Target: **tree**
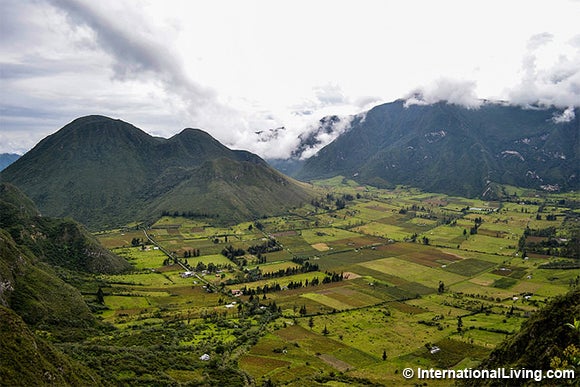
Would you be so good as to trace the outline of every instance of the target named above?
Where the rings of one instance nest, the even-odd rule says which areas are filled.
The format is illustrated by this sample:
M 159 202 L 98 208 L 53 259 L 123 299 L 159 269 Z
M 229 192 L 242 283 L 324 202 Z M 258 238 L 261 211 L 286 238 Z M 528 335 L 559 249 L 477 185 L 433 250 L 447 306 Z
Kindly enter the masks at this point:
M 308 325 L 310 329 L 313 329 L 314 325 L 313 317 L 310 317 L 309 322 L 308 320 Z
M 444 292 L 445 286 L 443 282 L 441 281 L 439 281 L 438 292 L 440 294 Z
M 99 287 L 97 292 L 96 295 L 97 302 L 101 304 L 104 304 L 104 293 L 101 287 Z
M 322 332 L 324 336 L 325 334 L 325 336 L 329 334 L 329 330 L 328 330 L 326 325 L 325 325 L 323 330 Z
M 387 355 L 386 350 L 383 350 L 382 358 L 384 362 L 385 361 L 387 360 Z
M 458 318 L 457 326 L 457 330 L 460 334 L 462 332 L 463 322 L 462 323 L 462 318 L 460 315 Z

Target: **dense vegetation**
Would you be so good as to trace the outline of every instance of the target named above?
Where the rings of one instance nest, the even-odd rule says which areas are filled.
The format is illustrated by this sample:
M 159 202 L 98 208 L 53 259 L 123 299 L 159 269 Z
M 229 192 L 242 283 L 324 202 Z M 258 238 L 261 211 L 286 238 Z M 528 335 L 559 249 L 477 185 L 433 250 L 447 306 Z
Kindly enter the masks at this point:
M 431 105 L 419 105 L 405 106 L 405 101 L 401 100 L 375 107 L 366 113 L 353 117 L 348 129 L 333 142 L 308 159 L 295 176 L 301 179 L 319 179 L 341 175 L 354 177 L 357 181 L 377 186 L 393 187 L 397 184 L 407 184 L 430 191 L 470 197 L 496 197 L 501 194 L 496 183 L 564 191 L 579 189 L 578 166 L 580 162 L 578 150 L 580 127 L 580 115 L 576 109 L 575 120 L 557 123 L 552 119 L 559 112 L 554 109 L 527 109 L 499 104 L 487 103 L 475 110 L 443 102 Z

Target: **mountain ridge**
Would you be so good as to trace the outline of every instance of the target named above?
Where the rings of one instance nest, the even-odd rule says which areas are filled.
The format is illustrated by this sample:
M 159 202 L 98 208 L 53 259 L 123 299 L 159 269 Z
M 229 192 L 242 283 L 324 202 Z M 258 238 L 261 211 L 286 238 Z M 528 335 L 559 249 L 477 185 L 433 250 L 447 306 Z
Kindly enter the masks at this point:
M 256 217 L 280 212 L 309 200 L 312 194 L 307 186 L 276 172 L 261 158 L 249 152 L 229 149 L 203 130 L 187 128 L 168 139 L 152 136 L 129 123 L 97 115 L 78 118 L 44 139 L 16 162 L 0 173 L 0 179 L 18 186 L 34 201 L 43 214 L 58 217 L 72 217 L 93 228 L 111 228 L 137 221 L 148 221 L 160 216 L 163 211 L 208 212 L 212 213 L 224 223 L 245 216 Z M 277 190 L 278 197 L 274 200 L 264 197 L 268 193 L 254 190 L 253 195 L 263 199 L 269 204 L 258 209 L 256 205 L 249 206 L 254 210 L 237 213 L 234 203 L 254 200 L 255 197 L 244 199 L 234 183 L 226 195 L 203 202 L 192 196 L 180 196 L 179 206 L 162 208 L 162 204 L 177 203 L 174 199 L 162 196 L 175 194 L 173 189 L 182 183 L 180 179 L 195 175 L 197 180 L 190 180 L 191 184 L 201 187 L 208 184 L 210 176 L 220 176 L 195 169 L 212 168 L 216 165 L 206 162 L 222 158 L 229 159 L 240 169 L 257 168 L 262 172 L 262 177 L 254 177 L 251 184 L 258 187 L 275 182 L 287 190 Z M 157 213 L 151 213 L 153 207 Z
M 475 110 L 443 102 L 427 105 L 407 105 L 403 99 L 377 106 L 362 115 L 353 116 L 350 126 L 332 142 L 306 161 L 301 169 L 292 175 L 303 180 L 326 178 L 338 175 L 354 177 L 361 182 L 382 186 L 411 185 L 430 191 L 474 197 L 482 195 L 492 183 L 506 184 L 533 188 L 556 187 L 575 190 L 579 188 L 578 169 L 579 155 L 578 134 L 580 126 L 578 114 L 568 122 L 556 122 L 558 109 L 530 109 L 494 103 L 485 103 Z

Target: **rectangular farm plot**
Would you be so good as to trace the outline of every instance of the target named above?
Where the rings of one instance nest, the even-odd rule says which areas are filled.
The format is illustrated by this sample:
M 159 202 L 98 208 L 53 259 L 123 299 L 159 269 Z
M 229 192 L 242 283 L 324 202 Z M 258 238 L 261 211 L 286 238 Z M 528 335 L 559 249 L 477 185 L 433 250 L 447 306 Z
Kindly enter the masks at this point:
M 105 305 L 110 308 L 114 310 L 135 309 L 142 309 L 147 308 L 151 306 L 146 297 L 138 296 L 123 296 L 114 295 L 110 296 L 105 296 Z
M 281 270 L 285 270 L 291 268 L 296 268 L 300 266 L 293 262 L 289 261 L 282 261 L 278 262 L 274 262 L 265 264 L 261 264 L 254 266 L 249 267 L 249 269 L 256 267 L 259 267 L 264 274 L 277 272 Z
M 218 265 L 226 266 L 229 265 L 233 265 L 232 261 L 220 254 L 214 254 L 210 255 L 204 255 L 199 257 L 195 257 L 187 258 L 187 260 L 190 266 L 195 267 L 200 262 L 206 265 L 212 263 L 217 266 Z
M 377 222 L 372 222 L 353 229 L 354 231 L 373 236 L 377 236 L 391 239 L 401 241 L 408 237 L 413 233 L 406 229 L 398 226 Z
M 382 302 L 383 301 L 368 294 L 359 292 L 349 286 L 343 286 L 339 287 L 335 287 L 321 290 L 316 292 L 306 293 L 301 296 L 307 298 L 337 310 L 342 310 L 372 305 Z
M 429 287 L 438 288 L 439 281 L 443 281 L 446 285 L 450 285 L 465 280 L 465 277 L 454 273 L 450 273 L 443 270 L 431 268 L 397 258 L 387 258 L 361 263 L 358 265 L 365 267 L 381 272 L 391 274 L 410 282 L 417 282 Z
M 128 251 L 127 257 L 130 263 L 134 265 L 136 269 L 157 268 L 161 267 L 164 261 L 167 257 L 163 252 L 158 249 L 154 249 L 153 247 L 149 246 L 145 251 L 138 247 L 127 249 Z
M 445 266 L 444 270 L 454 273 L 471 277 L 497 266 L 493 263 L 476 259 L 464 259 Z
M 494 254 L 507 255 L 513 255 L 517 250 L 517 241 L 506 238 L 500 238 L 477 234 L 471 236 L 461 244 L 461 249 L 472 250 Z
M 286 361 L 269 357 L 261 356 L 244 355 L 240 360 L 240 367 L 250 374 L 256 378 L 269 373 L 279 368 L 284 368 L 292 363 L 287 361 Z
M 325 243 L 330 241 L 334 241 L 344 239 L 357 237 L 360 235 L 355 233 L 348 231 L 336 228 L 317 228 L 315 229 L 302 230 L 302 237 L 308 244 L 313 245 L 320 243 Z
M 423 249 L 412 253 L 399 256 L 399 258 L 428 267 L 437 268 L 449 265 L 455 262 L 460 261 L 460 258 L 454 255 L 446 253 L 436 249 L 430 248 L 432 249 Z M 461 272 L 456 274 L 462 274 Z

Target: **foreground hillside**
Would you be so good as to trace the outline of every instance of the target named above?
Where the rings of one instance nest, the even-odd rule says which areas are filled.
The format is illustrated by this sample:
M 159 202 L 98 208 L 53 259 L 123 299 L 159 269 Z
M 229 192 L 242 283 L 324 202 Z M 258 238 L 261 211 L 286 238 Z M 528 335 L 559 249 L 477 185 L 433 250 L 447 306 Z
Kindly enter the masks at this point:
M 353 117 L 345 132 L 315 155 L 306 160 L 302 169 L 294 174 L 300 179 L 316 179 L 344 175 L 363 183 L 387 187 L 399 184 L 407 184 L 430 191 L 472 197 L 492 198 L 502 194 L 496 188 L 496 183 L 549 190 L 578 190 L 580 186 L 578 171 L 580 160 L 579 148 L 580 114 L 576 113 L 574 118 L 565 122 L 557 118 L 561 112 L 556 109 L 529 109 L 486 102 L 476 110 L 442 102 L 431 105 L 406 105 L 405 101 L 399 100 L 378 106 L 363 114 Z
M 102 247 L 97 240 L 80 225 L 71 221 L 40 217 L 33 203 L 14 187 L 7 184 L 0 184 L 0 345 L 2 352 L 0 367 L 0 385 L 66 385 L 81 386 L 102 384 L 99 376 L 55 347 L 51 342 L 80 340 L 105 328 L 93 315 L 91 309 L 78 289 L 66 282 L 72 275 L 87 275 L 99 273 L 120 273 L 132 268 L 126 261 Z
M 230 223 L 249 217 L 258 217 L 275 214 L 310 201 L 311 193 L 305 186 L 273 170 L 259 157 L 248 152 L 230 150 L 201 130 L 187 129 L 169 139 L 153 137 L 128 123 L 101 116 L 90 116 L 77 119 L 45 139 L 1 173 L 0 178 L 17 186 L 33 200 L 45 216 L 72 217 L 92 228 L 103 228 L 122 225 L 135 221 L 155 220 L 164 213 L 211 218 L 223 223 Z
M 578 376 L 580 364 L 580 288 L 577 288 L 555 299 L 524 323 L 520 331 L 503 342 L 480 364 L 479 368 L 488 370 L 500 368 L 511 369 L 544 370 L 553 369 L 574 370 Z M 468 385 L 518 386 L 526 384 L 521 380 L 507 380 L 473 380 L 464 384 Z M 561 383 L 548 380 L 544 380 L 545 385 L 559 385 Z M 539 380 L 525 380 L 530 385 L 537 385 Z M 576 386 L 580 379 L 576 379 Z

